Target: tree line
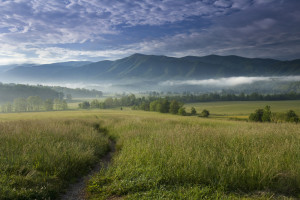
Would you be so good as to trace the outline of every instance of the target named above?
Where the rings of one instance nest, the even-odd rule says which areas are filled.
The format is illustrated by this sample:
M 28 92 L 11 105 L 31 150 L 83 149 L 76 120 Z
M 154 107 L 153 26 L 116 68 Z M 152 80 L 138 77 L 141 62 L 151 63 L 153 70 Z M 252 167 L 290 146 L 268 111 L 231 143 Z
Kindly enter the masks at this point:
M 157 92 L 153 92 L 147 97 L 137 97 L 133 94 L 128 95 L 124 95 L 119 98 L 114 98 L 110 97 L 101 102 L 96 99 L 90 102 L 86 101 L 79 104 L 79 108 L 85 109 L 94 108 L 98 108 L 102 109 L 118 107 L 123 106 L 133 106 L 133 109 L 150 110 L 150 102 L 155 101 L 161 99 L 165 99 L 169 101 L 176 100 L 177 102 L 188 103 L 204 102 L 219 101 L 265 101 L 288 100 L 300 100 L 300 94 L 296 93 L 280 94 L 267 94 L 267 95 L 255 93 L 249 94 L 239 93 L 241 94 L 220 94 L 216 93 L 200 94 L 189 94 L 164 96 Z
M 197 115 L 197 111 L 193 106 L 190 111 L 191 112 L 186 111 L 185 107 L 183 107 L 184 103 L 176 100 L 169 97 L 164 98 L 157 96 L 141 97 L 137 98 L 133 93 L 129 95 L 125 95 L 120 98 L 113 98 L 111 97 L 107 98 L 102 102 L 95 99 L 90 102 L 86 101 L 82 102 L 78 105 L 80 109 L 104 109 L 109 108 L 120 107 L 127 106 L 125 107 L 131 106 L 133 110 L 155 111 L 156 112 L 165 113 L 178 114 L 183 116 L 190 115 Z M 209 111 L 203 110 L 199 116 L 205 117 L 209 117 Z
M 267 101 L 288 100 L 300 100 L 300 93 L 296 93 L 290 92 L 292 93 L 274 94 L 263 94 L 255 93 L 247 94 L 243 93 L 237 94 L 230 93 L 226 94 L 211 93 L 205 94 L 193 94 L 179 95 L 171 96 L 168 98 L 173 99 L 186 103 L 206 102 L 219 101 Z
M 64 95 L 63 93 L 55 91 L 52 89 L 47 87 L 39 86 L 34 86 L 19 84 L 4 84 L 0 83 L 0 102 L 11 102 L 15 100 L 13 99 L 20 98 L 27 98 L 30 96 L 38 96 L 44 100 L 49 99 L 63 99 Z
M 2 105 L 1 107 L 1 111 L 6 113 L 13 112 L 22 112 L 41 111 L 64 110 L 68 108 L 67 102 L 64 100 L 56 98 L 57 99 L 49 99 L 43 100 L 41 97 L 37 96 L 30 96 L 27 98 L 17 98 L 13 100 L 13 103 L 7 103 Z
M 295 111 L 291 110 L 288 111 L 284 113 L 275 113 L 271 112 L 271 110 L 270 106 L 266 105 L 264 109 L 256 109 L 255 112 L 250 114 L 249 119 L 250 121 L 257 122 L 276 122 L 274 123 L 283 122 L 290 122 L 297 123 L 299 122 L 299 118 Z

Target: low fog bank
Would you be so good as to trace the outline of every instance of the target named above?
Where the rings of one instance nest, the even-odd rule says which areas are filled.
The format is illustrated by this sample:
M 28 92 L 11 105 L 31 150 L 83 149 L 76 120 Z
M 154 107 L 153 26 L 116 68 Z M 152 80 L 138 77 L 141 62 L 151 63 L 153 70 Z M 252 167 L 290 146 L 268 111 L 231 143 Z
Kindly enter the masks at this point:
M 195 86 L 199 85 L 200 86 L 221 87 L 236 86 L 246 84 L 250 84 L 261 81 L 268 82 L 289 82 L 300 81 L 300 76 L 287 76 L 267 77 L 244 77 L 240 76 L 242 77 L 234 77 L 224 78 L 214 79 L 194 80 L 177 80 L 171 81 L 173 80 L 164 81 L 160 83 L 163 86 L 181 86 L 185 85 L 187 86 L 192 85 L 190 86 Z
M 152 91 L 169 92 L 192 92 L 203 93 L 220 92 L 226 90 L 231 90 L 234 92 L 242 92 L 249 93 L 253 92 L 268 93 L 297 92 L 300 92 L 300 76 L 287 76 L 265 77 L 247 77 L 241 76 L 239 77 L 234 77 L 214 79 L 190 80 L 168 80 L 159 82 L 155 80 L 137 80 L 137 79 L 117 81 L 78 81 L 74 80 L 69 82 L 68 80 L 59 82 L 55 81 L 51 82 L 52 81 L 45 82 L 20 80 L 8 81 L 1 81 L 4 83 L 11 83 L 35 85 L 52 86 L 58 86 L 72 88 L 74 89 L 79 88 L 92 89 L 104 92 L 105 93 L 121 93 L 125 92 L 130 93 L 136 93 Z M 297 83 L 293 87 L 291 85 Z

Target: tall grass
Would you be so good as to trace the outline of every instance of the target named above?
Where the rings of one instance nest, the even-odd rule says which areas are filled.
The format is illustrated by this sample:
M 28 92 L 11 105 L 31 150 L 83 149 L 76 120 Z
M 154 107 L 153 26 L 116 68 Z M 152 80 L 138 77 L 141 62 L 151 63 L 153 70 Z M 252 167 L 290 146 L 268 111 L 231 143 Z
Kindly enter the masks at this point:
M 111 134 L 118 138 L 118 153 L 115 157 L 112 165 L 107 170 L 103 170 L 90 182 L 89 187 L 92 198 L 103 199 L 114 196 L 128 197 L 130 199 L 171 199 L 234 198 L 245 197 L 245 194 L 255 194 L 260 191 L 259 197 L 277 195 L 298 196 L 300 191 L 300 130 L 298 125 L 290 124 L 263 124 L 240 122 L 233 122 L 198 118 L 194 117 L 183 117 L 159 114 L 150 116 L 138 115 L 118 116 L 108 118 L 103 115 L 103 119 Z
M 95 163 L 108 149 L 108 138 L 94 128 L 98 122 L 95 120 L 77 120 L 73 119 L 57 120 L 35 120 L 0 122 L 0 199 L 56 199 L 61 191 L 71 182 L 77 177 L 82 175 L 88 171 Z

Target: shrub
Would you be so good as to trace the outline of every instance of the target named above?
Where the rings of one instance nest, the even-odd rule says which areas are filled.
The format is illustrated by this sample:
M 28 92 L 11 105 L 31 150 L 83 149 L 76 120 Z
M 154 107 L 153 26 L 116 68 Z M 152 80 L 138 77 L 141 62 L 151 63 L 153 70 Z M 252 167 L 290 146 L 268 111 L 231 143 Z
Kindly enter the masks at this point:
M 258 122 L 262 122 L 262 118 L 264 111 L 263 109 L 258 109 L 254 112 L 256 113 L 251 113 L 249 117 L 250 122 L 251 121 Z
M 263 111 L 262 120 L 262 122 L 270 122 L 271 120 L 271 113 L 270 106 L 267 105 L 267 107 L 266 105 Z
M 184 107 L 180 107 L 182 108 L 179 108 L 178 113 L 179 115 L 186 116 L 187 112 L 186 114 L 186 111 Z
M 293 122 L 298 123 L 299 122 L 299 118 L 295 112 L 293 110 L 289 110 L 286 114 L 286 121 L 289 122 Z
M 201 113 L 201 117 L 208 117 L 210 114 L 208 110 L 204 109 Z
M 197 113 L 196 109 L 193 107 L 191 109 L 191 115 L 196 115 Z

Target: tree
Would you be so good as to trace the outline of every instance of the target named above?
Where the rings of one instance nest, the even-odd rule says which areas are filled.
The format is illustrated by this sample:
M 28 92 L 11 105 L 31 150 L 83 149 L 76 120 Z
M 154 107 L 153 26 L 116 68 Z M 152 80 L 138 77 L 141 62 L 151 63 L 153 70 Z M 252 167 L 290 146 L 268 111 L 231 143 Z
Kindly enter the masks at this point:
M 202 117 L 208 117 L 210 114 L 208 110 L 204 109 L 203 111 L 202 109 L 201 116 Z
M 53 110 L 53 106 L 54 104 L 52 99 L 46 99 L 48 100 L 44 101 L 44 107 L 46 111 L 52 111 Z
M 299 118 L 295 112 L 293 110 L 289 110 L 286 114 L 286 121 L 289 122 L 293 122 L 298 123 L 299 122 Z
M 250 122 L 251 121 L 258 122 L 262 122 L 262 118 L 264 111 L 263 109 L 258 109 L 254 112 L 256 113 L 251 113 L 249 117 Z
M 162 99 L 164 100 L 160 100 L 159 105 L 158 103 L 157 111 L 161 112 L 162 113 L 168 113 L 170 108 L 170 102 L 166 99 Z
M 13 111 L 12 108 L 12 104 L 11 103 L 7 103 L 1 106 L 2 110 L 2 112 L 8 113 Z
M 170 103 L 170 107 L 169 112 L 173 114 L 177 114 L 180 107 L 179 103 L 175 100 L 174 100 Z
M 93 108 L 100 108 L 100 102 L 96 99 L 94 100 L 92 100 L 90 104 L 90 107 Z
M 85 101 L 79 104 L 79 108 L 84 109 L 89 109 L 90 107 L 90 103 L 87 101 Z
M 262 122 L 270 122 L 271 120 L 271 113 L 270 106 L 268 105 L 266 106 L 265 107 L 263 111 L 262 120 Z
M 191 115 L 196 115 L 197 113 L 196 109 L 193 107 L 191 109 Z
M 14 107 L 16 112 L 23 112 L 27 111 L 27 102 L 25 98 L 18 98 L 14 99 Z
M 184 116 L 186 116 L 186 112 L 184 107 L 180 107 L 178 111 L 178 114 Z
M 157 101 L 152 101 L 150 104 L 150 111 L 157 111 L 157 109 L 158 101 L 156 100 Z

